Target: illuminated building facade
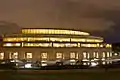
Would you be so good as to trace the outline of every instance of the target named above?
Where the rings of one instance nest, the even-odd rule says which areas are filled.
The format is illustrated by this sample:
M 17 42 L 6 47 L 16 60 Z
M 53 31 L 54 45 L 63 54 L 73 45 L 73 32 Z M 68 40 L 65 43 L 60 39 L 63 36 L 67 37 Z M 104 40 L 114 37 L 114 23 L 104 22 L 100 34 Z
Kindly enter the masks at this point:
M 24 28 L 21 30 L 21 34 L 5 35 L 3 36 L 3 40 L 1 45 L 2 47 L 0 51 L 0 59 L 23 59 L 36 61 L 37 60 L 41 61 L 60 60 L 73 60 L 71 59 L 78 60 L 88 61 L 91 60 L 99 60 L 99 59 L 103 60 L 108 59 L 111 57 L 112 57 L 112 53 L 111 44 L 102 43 L 104 42 L 104 41 L 102 37 L 98 37 L 92 36 L 88 33 L 86 32 L 77 31 L 73 30 L 55 29 L 30 29 Z

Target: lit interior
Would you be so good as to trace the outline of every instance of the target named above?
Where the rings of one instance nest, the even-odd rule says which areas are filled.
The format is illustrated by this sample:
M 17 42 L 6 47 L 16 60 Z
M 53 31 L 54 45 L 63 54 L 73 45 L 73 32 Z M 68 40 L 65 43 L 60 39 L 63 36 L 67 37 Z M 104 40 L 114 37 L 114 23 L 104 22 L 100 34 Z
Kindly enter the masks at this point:
M 102 54 L 103 59 L 104 58 L 106 57 L 106 53 L 104 51 Z
M 18 58 L 18 52 L 14 52 L 16 53 L 13 53 L 13 58 L 16 59 Z
M 110 57 L 110 53 L 108 51 L 107 53 L 107 57 Z
M 76 57 L 74 52 L 71 52 L 70 54 L 70 58 L 75 58 Z
M 6 47 L 20 47 L 21 45 L 21 43 L 4 43 L 3 46 Z
M 41 58 L 43 59 L 47 59 L 47 53 L 45 52 L 43 53 L 41 53 Z
M 78 43 L 50 43 L 52 42 L 48 43 L 43 43 L 43 42 L 41 43 L 39 42 L 40 43 L 36 42 L 28 43 L 30 42 L 20 43 L 12 43 L 8 42 L 10 43 L 3 43 L 3 46 L 6 47 L 91 47 L 96 48 L 94 47 L 99 47 L 103 48 L 103 47 L 107 48 L 111 48 L 111 46 L 107 46 L 104 44 L 106 46 L 104 46 L 101 44 L 95 43 L 97 44 L 93 43 L 95 44 L 91 43 L 87 44 L 81 43 L 82 44 Z
M 22 33 L 25 34 L 64 34 L 69 35 L 67 34 L 76 35 L 91 35 L 89 33 L 85 32 L 78 31 L 68 30 L 62 30 L 48 29 L 22 29 Z
M 18 52 L 10 52 L 9 54 L 9 58 L 12 59 L 17 59 L 18 57 Z
M 32 53 L 26 53 L 25 58 L 27 59 L 31 59 L 32 57 Z
M 83 52 L 83 59 L 86 59 L 87 57 L 87 52 Z
M 87 38 L 65 38 L 63 37 L 59 38 L 49 37 L 51 38 L 47 37 L 7 37 L 2 39 L 4 40 L 2 41 L 9 42 L 14 42 L 12 41 L 17 42 L 26 41 L 30 42 L 31 41 L 49 41 L 56 42 L 54 41 L 63 42 L 103 42 L 103 39 L 99 38 L 98 39 L 94 38 L 93 39 Z M 112 45 L 107 44 L 107 47 L 110 47 Z
M 95 58 L 99 58 L 99 53 L 97 52 L 93 52 L 93 57 Z
M 0 58 L 1 60 L 4 59 L 4 53 L 0 53 Z
M 56 53 L 56 58 L 61 58 L 62 60 L 62 55 L 63 57 L 62 53 Z

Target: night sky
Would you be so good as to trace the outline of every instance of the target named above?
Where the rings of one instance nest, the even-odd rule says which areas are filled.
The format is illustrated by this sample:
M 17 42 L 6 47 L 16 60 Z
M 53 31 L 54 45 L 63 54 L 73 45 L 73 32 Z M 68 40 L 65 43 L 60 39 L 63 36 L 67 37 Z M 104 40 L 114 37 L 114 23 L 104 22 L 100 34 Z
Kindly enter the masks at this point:
M 5 33 L 14 33 L 23 27 L 28 28 L 63 28 L 80 30 L 89 32 L 93 35 L 100 36 L 104 37 L 107 42 L 120 42 L 120 0 L 0 0 L 0 34 Z

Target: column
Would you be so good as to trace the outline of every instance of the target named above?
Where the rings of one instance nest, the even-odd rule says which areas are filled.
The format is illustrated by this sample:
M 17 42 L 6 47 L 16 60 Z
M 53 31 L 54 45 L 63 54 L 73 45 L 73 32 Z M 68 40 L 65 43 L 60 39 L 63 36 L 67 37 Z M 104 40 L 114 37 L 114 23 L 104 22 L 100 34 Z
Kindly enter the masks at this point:
M 4 54 L 4 59 L 9 59 L 9 54 L 10 52 L 5 51 Z
M 20 51 L 18 54 L 18 59 L 21 59 L 19 60 L 24 59 L 25 59 L 25 52 L 24 51 Z

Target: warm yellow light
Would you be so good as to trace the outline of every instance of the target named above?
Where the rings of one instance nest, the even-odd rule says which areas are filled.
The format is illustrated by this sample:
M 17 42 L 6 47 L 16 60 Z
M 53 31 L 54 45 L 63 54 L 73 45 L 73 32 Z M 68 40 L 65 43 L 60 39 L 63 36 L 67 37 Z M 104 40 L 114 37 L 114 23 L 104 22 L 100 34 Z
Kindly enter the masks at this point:
M 103 58 L 107 57 L 106 56 L 106 53 L 104 51 L 102 54 Z
M 12 44 L 10 43 L 5 43 L 7 44 L 3 46 L 12 46 Z
M 32 53 L 26 53 L 26 57 L 27 59 L 31 59 L 32 57 Z
M 70 58 L 75 58 L 75 53 L 73 52 L 70 53 Z
M 44 52 L 42 53 L 41 54 L 42 59 L 47 59 L 47 52 Z
M 85 32 L 78 31 L 68 30 L 63 30 L 49 29 L 22 29 L 22 33 L 25 34 L 61 34 L 74 35 L 91 35 L 89 33 Z
M 21 43 L 4 43 L 3 46 L 10 47 L 15 46 L 18 47 L 16 46 L 21 46 Z
M 110 44 L 105 44 L 106 48 L 111 48 L 113 46 Z
M 98 44 L 81 44 L 81 47 L 99 47 Z
M 1 60 L 4 59 L 4 53 L 0 53 L 0 58 Z
M 101 42 L 104 40 L 98 39 L 94 39 L 80 38 L 63 38 L 65 37 L 60 38 L 50 37 L 51 38 L 47 37 L 16 37 L 12 38 L 11 36 L 11 38 L 9 37 L 7 38 L 3 38 L 3 41 L 6 42 L 16 42 L 29 41 L 27 42 L 34 41 L 50 41 L 55 42 L 53 41 L 64 42 L 71 42 L 69 41 L 74 42 Z M 110 46 L 110 45 L 109 44 L 109 46 Z
M 110 57 L 110 52 L 107 52 L 107 57 Z
M 16 53 L 13 53 L 15 59 L 19 58 L 18 57 L 18 52 L 14 52 Z
M 56 58 L 62 58 L 62 53 L 56 53 Z

